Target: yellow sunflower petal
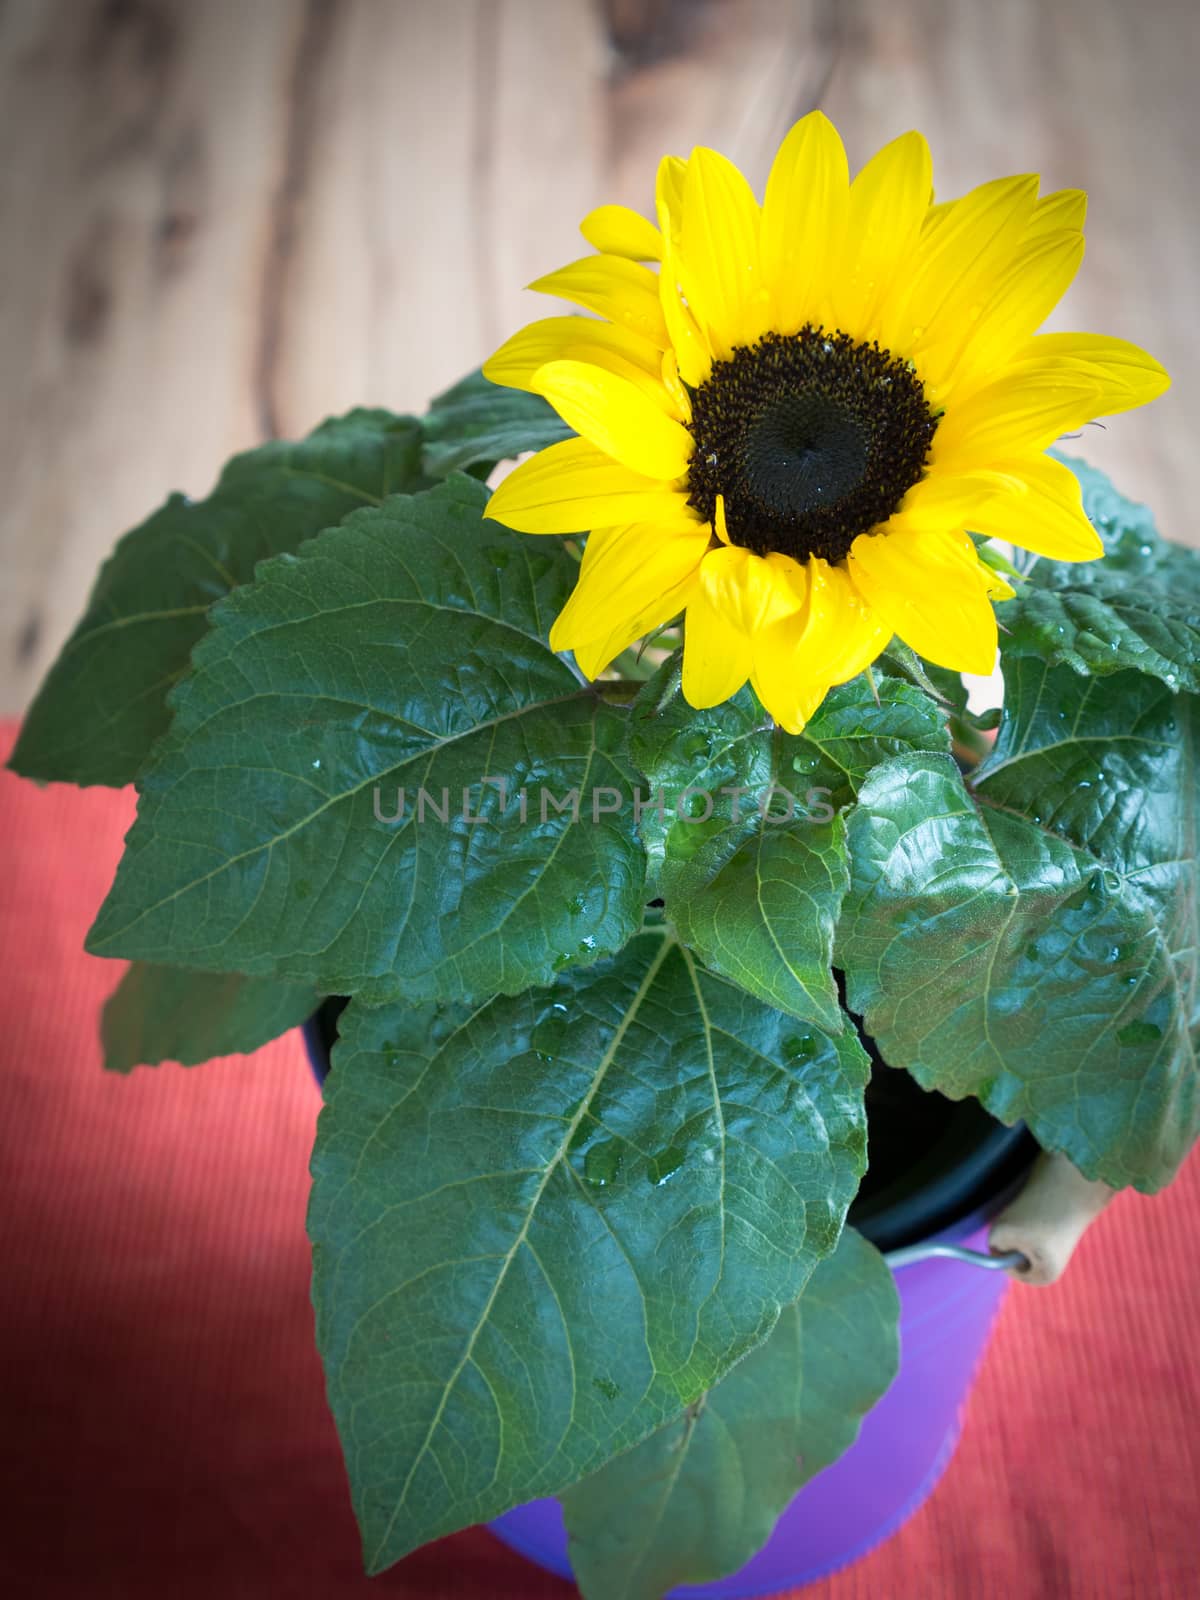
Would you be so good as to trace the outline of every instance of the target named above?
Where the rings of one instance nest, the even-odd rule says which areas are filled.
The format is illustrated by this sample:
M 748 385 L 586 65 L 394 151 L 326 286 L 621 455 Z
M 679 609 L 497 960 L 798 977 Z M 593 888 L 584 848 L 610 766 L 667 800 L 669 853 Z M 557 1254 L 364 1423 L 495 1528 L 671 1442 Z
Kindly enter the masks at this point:
M 763 280 L 772 295 L 775 330 L 789 334 L 814 319 L 827 291 L 831 263 L 841 250 L 848 206 L 849 180 L 846 153 L 836 129 L 821 111 L 812 112 L 795 124 L 780 147 L 767 182 L 761 221 L 761 268 Z
M 1088 196 L 1085 191 L 1077 189 L 1063 189 L 1042 197 L 1038 202 L 1033 218 L 1027 230 L 1027 239 L 1036 234 L 1060 230 L 1082 231 L 1086 220 Z
M 678 479 L 687 471 L 693 440 L 686 428 L 666 414 L 633 384 L 598 367 L 579 362 L 559 361 L 550 363 L 536 373 L 529 387 L 544 396 L 571 428 L 630 469 L 650 477 L 669 481 Z
M 780 556 L 760 557 L 743 548 L 724 545 L 707 553 L 700 566 L 696 593 L 689 602 L 685 630 L 683 685 L 685 697 L 695 708 L 716 704 L 738 690 L 750 675 L 754 663 L 753 642 L 759 632 L 781 617 L 797 613 L 803 602 L 803 577 L 795 562 Z
M 1068 467 L 1046 455 L 1011 464 L 1010 471 L 1022 480 L 1022 489 L 987 497 L 976 505 L 966 523 L 971 530 L 1057 560 L 1086 561 L 1104 556 L 1104 545 L 1084 512 L 1080 483 Z
M 664 388 L 673 401 L 675 413 L 682 421 L 691 423 L 693 412 L 691 396 L 680 376 L 677 357 L 673 348 L 663 352 L 660 369 L 661 379 Z
M 1001 491 L 1023 492 L 1023 482 L 1011 473 L 991 468 L 981 468 L 959 474 L 935 472 L 926 476 L 905 493 L 898 513 L 908 525 L 961 529 L 969 525 L 972 512 L 980 502 Z
M 741 632 L 748 636 L 782 616 L 797 613 L 803 604 L 804 584 L 802 569 L 790 558 L 777 554 L 761 557 L 742 547 L 725 545 L 711 551 L 705 558 L 700 571 L 701 583 L 709 597 Z
M 728 532 L 724 497 L 721 493 L 716 496 L 713 522 L 713 532 L 723 546 L 730 546 L 732 542 Z
M 696 573 L 709 542 L 708 529 L 699 526 L 687 532 L 641 523 L 594 532 L 588 539 L 577 585 L 550 631 L 550 645 L 555 650 L 573 649 L 606 638 L 655 610 L 666 594 Z
M 673 253 L 669 247 L 665 252 L 660 276 L 662 313 L 681 378 L 694 389 L 700 386 L 711 373 L 712 357 L 707 341 L 684 299 L 676 274 Z
M 685 185 L 688 162 L 683 158 L 665 155 L 660 162 L 656 182 L 656 205 L 661 233 L 667 243 L 675 245 L 679 243 Z
M 955 203 L 941 226 L 923 237 L 912 258 L 910 282 L 897 295 L 893 326 L 883 329 L 899 346 L 917 354 L 925 344 L 936 344 L 965 322 L 1011 260 L 1036 204 L 1037 176 L 1023 175 L 983 184 Z
M 852 582 L 887 626 L 926 659 L 950 669 L 986 675 L 994 669 L 999 633 L 987 590 L 992 574 L 984 574 L 970 540 L 964 535 L 891 526 L 887 533 L 859 536 L 854 542 L 847 563 Z
M 776 721 L 790 731 L 798 731 L 832 684 L 850 680 L 872 662 L 889 640 L 893 630 L 869 606 L 844 569 L 814 557 L 800 573 L 805 582 L 806 603 L 802 611 L 765 626 L 753 640 L 755 689 Z
M 774 722 L 788 734 L 799 735 L 825 699 L 832 685 L 818 682 L 802 683 L 775 673 L 764 674 L 757 664 L 751 674 L 751 682 L 759 699 Z
M 585 361 L 628 379 L 670 415 L 681 416 L 680 400 L 663 380 L 664 355 L 651 341 L 618 325 L 578 315 L 538 320 L 516 333 L 490 357 L 483 367 L 483 376 L 500 385 L 530 391 L 537 370 L 555 360 Z
M 808 604 L 795 658 L 798 674 L 832 684 L 847 681 L 865 669 L 888 643 L 893 629 L 872 609 L 852 583 L 846 569 L 815 558 L 808 563 Z
M 737 692 L 749 678 L 752 663 L 750 641 L 712 600 L 701 582 L 696 584 L 688 600 L 685 614 L 682 688 L 685 699 L 693 708 L 702 709 L 719 704 Z
M 585 439 L 573 438 L 547 447 L 514 469 L 498 486 L 487 505 L 486 516 L 520 532 L 535 534 L 564 534 L 644 520 L 674 526 L 700 525 L 698 515 L 687 506 L 684 492 L 630 470 Z
M 589 678 L 596 678 L 627 648 L 670 621 L 684 611 L 696 590 L 698 581 L 693 573 L 674 587 L 661 595 L 641 613 L 625 621 L 609 635 L 575 648 L 574 653 L 579 668 Z
M 990 465 L 994 460 L 1042 450 L 1063 434 L 1075 429 L 1097 414 L 1100 391 L 1097 383 L 1090 377 L 1068 371 L 1037 369 L 1012 371 L 975 391 L 960 404 L 950 405 L 933 438 L 930 456 L 937 467 Z
M 1065 189 L 1041 197 L 1037 202 L 1032 216 L 1026 226 L 1025 237 L 1027 241 L 1038 233 L 1063 230 L 1081 231 L 1086 220 L 1087 196 L 1085 190 Z M 923 222 L 922 233 L 925 238 L 944 221 L 948 220 L 954 209 L 962 203 L 961 199 L 942 202 L 930 206 Z
M 714 356 L 727 357 L 734 346 L 755 341 L 769 321 L 769 301 L 762 287 L 758 247 L 759 207 L 747 182 L 735 166 L 719 153 L 702 147 L 694 150 L 687 162 L 678 245 L 672 257 L 690 309 L 705 333 Z
M 609 204 L 599 206 L 587 214 L 579 226 L 581 234 L 597 251 L 637 261 L 661 260 L 662 239 L 658 229 L 640 214 L 625 206 Z
M 659 288 L 656 275 L 644 266 L 614 255 L 587 256 L 527 285 L 530 290 L 559 297 L 584 307 L 649 340 L 660 350 L 666 349 L 669 342 L 659 300 Z
M 1084 256 L 1084 239 L 1081 233 L 1055 232 L 1038 236 L 1020 250 L 993 288 L 974 324 L 966 322 L 937 349 L 917 357 L 926 384 L 941 393 L 948 404 L 991 378 L 1033 334 L 1057 304 L 1074 279 Z
M 1027 341 L 1015 355 L 1022 369 L 1047 368 L 1054 364 L 1092 379 L 1100 389 L 1097 414 L 1110 415 L 1148 403 L 1171 387 L 1171 378 L 1163 366 L 1140 347 L 1121 339 L 1084 333 L 1039 334 Z
M 860 338 L 872 330 L 875 314 L 903 280 L 903 268 L 918 239 L 932 189 L 930 152 L 923 136 L 912 131 L 890 142 L 863 167 L 851 185 L 844 247 L 830 291 L 834 327 Z
M 921 230 L 921 237 L 922 243 L 926 242 L 933 231 L 947 221 L 958 201 L 952 200 L 929 205 L 923 220 Z
M 669 156 L 662 159 L 659 167 L 656 191 L 656 204 L 663 241 L 663 254 L 659 280 L 661 310 L 681 380 L 695 388 L 705 381 L 711 371 L 712 354 L 707 338 L 685 300 L 679 280 L 677 261 L 680 237 L 683 197 L 687 163 L 679 158 Z

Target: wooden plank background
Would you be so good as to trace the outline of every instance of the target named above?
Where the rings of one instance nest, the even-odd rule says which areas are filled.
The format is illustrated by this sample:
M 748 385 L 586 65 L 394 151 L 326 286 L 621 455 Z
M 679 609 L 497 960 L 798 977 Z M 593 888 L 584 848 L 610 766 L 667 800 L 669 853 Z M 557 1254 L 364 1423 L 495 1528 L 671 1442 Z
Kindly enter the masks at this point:
M 271 434 L 292 435 L 357 402 L 416 409 L 547 304 L 520 291 L 528 279 L 581 253 L 576 220 L 603 198 L 647 207 L 658 155 L 706 142 L 727 151 L 761 185 L 773 147 L 796 116 L 821 104 L 841 127 L 854 163 L 910 125 L 928 133 L 942 197 L 1004 172 L 1040 170 L 1048 186 L 1080 185 L 1092 192 L 1088 261 L 1055 326 L 1102 330 L 1141 341 L 1172 368 L 1177 385 L 1157 406 L 1088 431 L 1078 448 L 1155 506 L 1164 532 L 1200 544 L 1186 494 L 1197 470 L 1193 430 L 1200 413 L 1200 226 L 1195 205 L 1200 9 L 1189 0 L 345 0 L 0 0 L 0 511 L 5 580 L 0 587 L 3 711 L 22 707 L 80 610 L 97 563 L 115 538 L 173 488 L 203 494 L 226 456 Z

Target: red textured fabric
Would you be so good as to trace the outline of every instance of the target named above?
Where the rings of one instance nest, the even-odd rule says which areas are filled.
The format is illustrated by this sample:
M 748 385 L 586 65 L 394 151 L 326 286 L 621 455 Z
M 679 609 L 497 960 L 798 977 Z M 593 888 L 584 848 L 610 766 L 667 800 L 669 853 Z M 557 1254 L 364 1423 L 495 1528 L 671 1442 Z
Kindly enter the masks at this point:
M 369 1594 L 415 1600 L 565 1600 L 574 1593 L 476 1528 L 426 1548 L 376 1580 L 363 1578 L 347 1488 L 313 1343 L 304 1219 L 308 1154 L 320 1101 L 295 1034 L 244 1060 L 110 1077 L 100 1071 L 96 1016 L 119 967 L 81 954 L 82 937 L 110 879 L 133 808 L 130 795 L 28 785 L 0 774 L 0 835 L 5 851 L 0 946 L 4 983 L 5 1112 L 0 1137 L 0 1234 L 2 1437 L 0 1593 L 44 1600 L 340 1600 Z M 963 1443 L 932 1499 L 895 1538 L 846 1572 L 803 1591 L 810 1600 L 885 1600 L 892 1596 L 1015 1600 L 1198 1595 L 1200 1169 L 1195 1162 L 1163 1197 L 1120 1196 L 1093 1228 L 1061 1285 L 1010 1292 L 970 1404 Z

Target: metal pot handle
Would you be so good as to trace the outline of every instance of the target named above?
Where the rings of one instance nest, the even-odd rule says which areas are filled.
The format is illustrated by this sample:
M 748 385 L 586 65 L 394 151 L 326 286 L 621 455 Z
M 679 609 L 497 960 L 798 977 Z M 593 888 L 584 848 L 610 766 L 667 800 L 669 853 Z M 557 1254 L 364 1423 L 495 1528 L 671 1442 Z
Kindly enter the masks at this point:
M 1024 1276 L 1030 1269 L 1030 1262 L 1023 1252 L 1016 1250 L 1000 1253 L 983 1252 L 952 1244 L 922 1243 L 886 1252 L 883 1259 L 894 1269 L 937 1257 L 948 1258 L 986 1269 L 1007 1269 Z
M 992 1270 L 1006 1270 L 1025 1284 L 1048 1285 L 1060 1277 L 1083 1234 L 1116 1192 L 1106 1184 L 1086 1179 L 1065 1156 L 1041 1153 L 1036 1160 L 1027 1183 L 992 1224 L 986 1253 L 951 1244 L 919 1244 L 886 1253 L 884 1258 L 893 1269 L 934 1257 L 947 1257 Z

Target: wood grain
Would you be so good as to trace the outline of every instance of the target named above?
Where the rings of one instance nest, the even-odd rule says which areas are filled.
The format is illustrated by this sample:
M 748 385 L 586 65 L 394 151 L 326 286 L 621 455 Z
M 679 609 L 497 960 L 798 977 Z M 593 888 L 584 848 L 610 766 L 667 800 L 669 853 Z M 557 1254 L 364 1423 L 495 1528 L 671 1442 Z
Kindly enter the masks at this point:
M 724 149 L 761 184 L 774 146 L 794 117 L 821 103 L 841 126 L 854 162 L 909 125 L 930 135 L 941 195 L 1023 168 L 1092 192 L 1088 262 L 1053 326 L 1095 328 L 1142 341 L 1173 369 L 1175 390 L 1155 407 L 1088 431 L 1077 447 L 1155 507 L 1165 532 L 1200 544 L 1185 494 L 1194 470 L 1191 424 L 1200 412 L 1200 226 L 1194 200 L 1200 12 L 1187 0 L 911 0 L 322 0 L 8 0 L 0 9 L 0 461 L 5 582 L 0 593 L 1 710 L 22 707 L 81 609 L 96 565 L 117 536 L 173 488 L 203 494 L 226 455 L 272 434 L 294 434 L 357 402 L 418 409 L 539 308 L 520 285 L 581 252 L 576 220 L 602 198 L 646 207 L 658 155 L 706 142 Z

